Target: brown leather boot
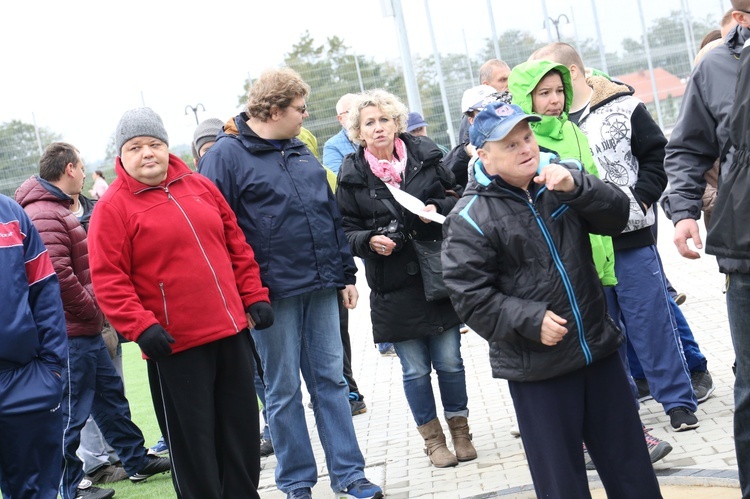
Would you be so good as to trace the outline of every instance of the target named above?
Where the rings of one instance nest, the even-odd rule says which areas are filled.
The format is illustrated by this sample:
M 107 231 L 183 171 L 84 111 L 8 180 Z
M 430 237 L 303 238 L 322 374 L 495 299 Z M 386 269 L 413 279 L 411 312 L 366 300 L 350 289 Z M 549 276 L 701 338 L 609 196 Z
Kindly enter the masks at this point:
M 458 463 L 456 456 L 452 454 L 446 445 L 446 439 L 439 419 L 436 418 L 421 426 L 417 426 L 419 431 L 424 440 L 426 448 L 424 450 L 433 465 L 438 468 L 455 467 Z
M 452 437 L 452 441 L 455 453 L 459 462 L 469 461 L 477 458 L 477 453 L 472 443 L 472 435 L 469 431 L 468 421 L 466 417 L 456 416 L 447 420 L 450 431 Z

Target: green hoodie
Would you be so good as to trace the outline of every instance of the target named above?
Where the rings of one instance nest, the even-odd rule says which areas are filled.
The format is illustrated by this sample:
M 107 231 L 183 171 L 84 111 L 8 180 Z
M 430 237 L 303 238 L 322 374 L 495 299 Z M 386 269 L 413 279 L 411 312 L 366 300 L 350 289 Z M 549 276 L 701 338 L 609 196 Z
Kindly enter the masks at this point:
M 565 97 L 563 113 L 558 117 L 539 115 L 542 121 L 529 123 L 540 146 L 556 152 L 563 159 L 577 159 L 589 174 L 599 177 L 598 170 L 591 154 L 587 139 L 577 126 L 568 120 L 568 114 L 573 93 L 572 82 L 568 68 L 563 65 L 543 60 L 536 60 L 523 63 L 514 67 L 508 80 L 510 92 L 513 96 L 513 103 L 519 105 L 526 114 L 537 114 L 532 111 L 532 91 L 551 70 L 556 69 L 562 74 Z M 611 237 L 591 234 L 590 236 L 594 260 L 600 279 L 605 286 L 617 285 L 614 269 L 614 252 Z

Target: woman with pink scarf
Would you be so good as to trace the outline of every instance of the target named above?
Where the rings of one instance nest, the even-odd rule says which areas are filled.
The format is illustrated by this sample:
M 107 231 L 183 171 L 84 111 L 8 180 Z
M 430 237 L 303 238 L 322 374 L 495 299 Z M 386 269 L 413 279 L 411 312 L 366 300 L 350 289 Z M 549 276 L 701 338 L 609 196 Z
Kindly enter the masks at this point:
M 359 94 L 351 104 L 347 126 L 349 138 L 359 145 L 358 150 L 344 159 L 339 173 L 336 197 L 343 216 L 344 228 L 354 255 L 364 259 L 368 284 L 371 290 L 370 303 L 375 343 L 392 342 L 401 361 L 406 398 L 426 447 L 425 451 L 434 467 L 447 467 L 476 458 L 467 420 L 468 414 L 464 366 L 460 353 L 460 321 L 448 298 L 431 301 L 426 300 L 420 268 L 412 240 L 423 241 L 442 240 L 442 226 L 407 211 L 394 199 L 390 188 L 402 190 L 421 200 L 429 211 L 447 215 L 457 202 L 458 194 L 453 174 L 442 166 L 442 151 L 428 137 L 415 137 L 405 133 L 408 109 L 393 95 L 381 89 Z M 442 426 L 438 418 L 431 380 L 432 368 L 436 371 L 444 415 L 452 436 L 453 452 L 448 449 Z

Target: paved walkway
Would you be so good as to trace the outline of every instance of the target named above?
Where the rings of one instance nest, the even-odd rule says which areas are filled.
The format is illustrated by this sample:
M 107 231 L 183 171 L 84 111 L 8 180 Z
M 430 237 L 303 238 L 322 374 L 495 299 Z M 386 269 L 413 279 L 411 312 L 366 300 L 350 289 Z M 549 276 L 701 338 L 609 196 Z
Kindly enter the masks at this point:
M 469 396 L 470 424 L 479 459 L 447 469 L 437 469 L 430 466 L 403 393 L 399 360 L 394 357 L 382 357 L 372 343 L 367 284 L 364 279 L 364 270 L 359 271 L 360 306 L 350 314 L 354 374 L 368 407 L 367 413 L 353 417 L 361 449 L 366 457 L 368 477 L 382 486 L 389 499 L 439 499 L 479 497 L 534 497 L 530 476 L 521 441 L 508 433 L 514 424 L 514 412 L 506 381 L 491 378 L 486 342 L 474 333 L 462 336 L 462 353 L 465 364 Z M 731 368 L 734 357 L 727 321 L 722 277 L 712 256 L 704 255 L 699 261 L 689 261 L 680 257 L 671 241 L 672 224 L 662 217 L 659 245 L 667 274 L 676 289 L 689 297 L 682 308 L 705 355 L 716 386 L 715 394 L 696 411 L 702 425 L 695 431 L 674 433 L 660 405 L 651 400 L 641 405 L 641 418 L 655 436 L 669 441 L 675 449 L 666 458 L 654 465 L 663 484 L 722 485 L 736 486 L 737 469 L 732 432 L 733 400 L 732 389 L 734 377 Z M 312 410 L 306 409 L 308 425 L 319 469 L 319 483 L 313 490 L 314 498 L 332 498 L 323 454 L 315 427 Z M 263 498 L 276 499 L 285 497 L 274 485 L 276 458 L 271 456 L 262 460 L 260 491 Z M 596 473 L 591 471 L 592 487 L 596 487 Z M 737 490 L 725 497 L 741 497 Z M 436 394 L 438 382 L 433 378 Z

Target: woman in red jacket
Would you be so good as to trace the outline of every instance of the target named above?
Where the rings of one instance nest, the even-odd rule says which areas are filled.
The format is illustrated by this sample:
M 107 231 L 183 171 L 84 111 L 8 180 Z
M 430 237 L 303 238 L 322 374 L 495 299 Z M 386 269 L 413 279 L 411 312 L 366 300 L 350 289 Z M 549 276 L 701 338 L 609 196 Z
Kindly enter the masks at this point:
M 257 434 L 247 429 L 258 427 L 258 411 L 253 379 L 254 367 L 248 328 L 264 329 L 274 322 L 267 289 L 261 285 L 259 268 L 231 209 L 211 182 L 190 170 L 179 158 L 168 153 L 168 137 L 159 116 L 148 108 L 126 111 L 117 127 L 116 179 L 96 205 L 89 234 L 90 262 L 95 291 L 102 310 L 119 333 L 138 344 L 149 361 L 149 375 L 154 401 L 162 400 L 163 408 L 155 408 L 166 417 L 161 426 L 171 453 L 174 485 L 182 498 L 258 497 L 256 490 L 259 477 L 259 445 Z

